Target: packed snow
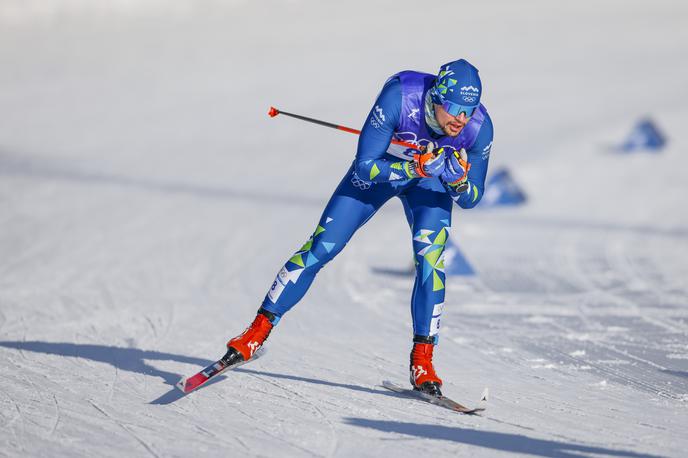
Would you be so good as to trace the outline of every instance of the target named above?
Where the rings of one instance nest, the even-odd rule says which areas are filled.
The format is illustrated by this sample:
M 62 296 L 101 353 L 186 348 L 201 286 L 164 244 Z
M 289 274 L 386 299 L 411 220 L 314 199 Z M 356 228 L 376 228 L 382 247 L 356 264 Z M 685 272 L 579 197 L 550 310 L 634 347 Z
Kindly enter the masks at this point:
M 688 5 L 680 1 L 467 2 L 168 1 L 0 0 L 0 456 L 292 456 L 296 457 L 537 456 L 686 456 L 688 417 L 688 181 L 688 84 Z M 488 407 L 482 416 L 464 416 L 382 389 L 383 379 L 407 383 L 410 344 L 411 243 L 401 204 L 393 200 L 362 229 L 342 253 L 320 273 L 305 299 L 284 317 L 268 341 L 266 355 L 183 398 L 173 384 L 223 355 L 225 342 L 246 328 L 281 265 L 310 235 L 327 200 L 354 157 L 357 137 L 284 117 L 268 118 L 269 105 L 359 128 L 386 77 L 404 68 L 435 72 L 441 63 L 464 57 L 481 69 L 485 103 L 496 125 L 490 169 L 507 168 L 529 199 L 523 206 L 455 210 L 452 236 L 477 275 L 450 277 L 435 364 L 448 395 L 463 403 Z M 615 150 L 637 121 L 650 115 L 669 141 L 663 151 L 622 154 Z

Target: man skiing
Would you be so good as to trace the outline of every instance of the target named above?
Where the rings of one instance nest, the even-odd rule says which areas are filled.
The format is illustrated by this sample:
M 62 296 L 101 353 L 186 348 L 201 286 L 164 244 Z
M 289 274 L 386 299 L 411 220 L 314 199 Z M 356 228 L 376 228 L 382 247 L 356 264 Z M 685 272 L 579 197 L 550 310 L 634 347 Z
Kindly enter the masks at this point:
M 312 236 L 282 267 L 251 324 L 244 332 L 227 343 L 228 351 L 222 360 L 230 366 L 250 359 L 282 317 L 303 297 L 320 269 L 340 252 L 356 231 L 367 222 L 384 203 L 394 197 L 400 198 L 411 230 L 416 269 L 411 305 L 414 336 L 410 360 L 410 380 L 415 390 L 440 397 L 442 381 L 435 372 L 432 361 L 434 347 L 437 343 L 445 292 L 443 253 L 451 222 L 452 201 L 465 209 L 474 207 L 482 198 L 493 134 L 492 122 L 485 108 L 480 102 L 482 87 L 477 68 L 462 59 L 441 66 L 438 76 L 411 71 L 397 73 L 388 79 L 374 104 L 362 129 L 355 159 L 329 201 Z M 418 145 L 416 150 L 389 143 L 393 138 Z

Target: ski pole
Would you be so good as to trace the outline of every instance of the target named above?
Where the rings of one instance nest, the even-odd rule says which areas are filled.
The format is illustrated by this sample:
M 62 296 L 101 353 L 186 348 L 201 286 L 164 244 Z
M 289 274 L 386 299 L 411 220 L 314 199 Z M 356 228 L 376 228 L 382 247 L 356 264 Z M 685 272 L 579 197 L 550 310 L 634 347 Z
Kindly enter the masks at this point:
M 324 126 L 358 135 L 360 135 L 361 131 L 356 129 L 308 117 L 279 110 L 275 107 L 271 107 L 268 113 L 270 117 L 274 117 L 280 114 Z M 408 142 L 392 139 L 390 143 L 413 149 L 423 152 L 425 151 L 425 147 Z

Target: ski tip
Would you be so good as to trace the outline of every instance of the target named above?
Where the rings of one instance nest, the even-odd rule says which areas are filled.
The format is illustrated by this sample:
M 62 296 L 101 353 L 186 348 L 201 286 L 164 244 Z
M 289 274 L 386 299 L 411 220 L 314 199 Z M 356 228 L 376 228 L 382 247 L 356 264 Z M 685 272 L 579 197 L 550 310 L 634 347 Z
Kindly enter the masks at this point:
M 175 386 L 184 393 L 187 393 L 186 388 L 186 382 L 187 380 L 185 376 L 184 378 L 180 379 L 180 380 Z
M 486 402 L 488 401 L 489 395 L 489 391 L 488 387 L 485 387 L 482 393 L 480 400 Z
M 279 110 L 276 108 L 271 106 L 268 113 L 270 117 L 274 117 L 278 115 L 279 114 Z
M 192 392 L 205 382 L 199 383 L 195 377 L 183 377 L 175 386 L 185 394 Z

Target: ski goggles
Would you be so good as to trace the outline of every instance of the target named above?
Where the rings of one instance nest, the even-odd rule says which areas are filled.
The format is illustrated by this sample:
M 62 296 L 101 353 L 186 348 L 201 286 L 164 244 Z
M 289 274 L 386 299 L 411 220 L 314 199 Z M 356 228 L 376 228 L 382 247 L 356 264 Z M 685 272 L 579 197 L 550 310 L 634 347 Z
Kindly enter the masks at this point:
M 473 114 L 477 106 L 460 105 L 450 101 L 445 101 L 441 104 L 444 110 L 451 115 L 455 117 L 459 116 L 462 112 L 465 114 L 466 118 L 470 118 Z

